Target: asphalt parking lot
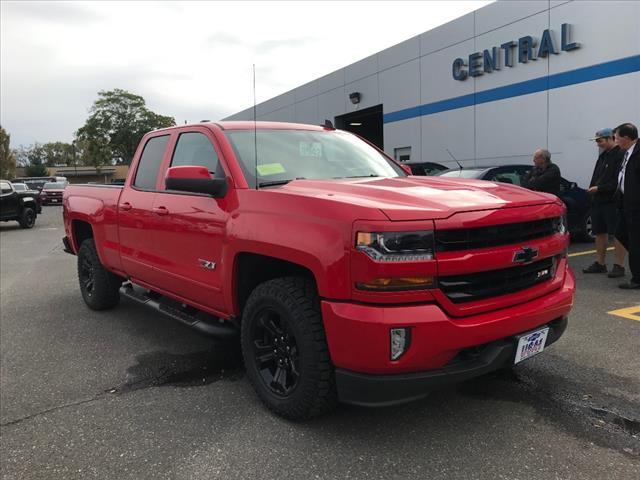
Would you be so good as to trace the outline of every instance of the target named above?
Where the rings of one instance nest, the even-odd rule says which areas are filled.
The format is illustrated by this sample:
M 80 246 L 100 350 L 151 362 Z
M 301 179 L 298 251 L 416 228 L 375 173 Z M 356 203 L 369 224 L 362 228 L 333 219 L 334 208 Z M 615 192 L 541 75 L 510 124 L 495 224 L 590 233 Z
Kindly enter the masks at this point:
M 234 344 L 217 343 L 127 300 L 109 312 L 92 312 L 83 304 L 76 281 L 75 258 L 63 252 L 61 207 L 45 207 L 33 230 L 21 230 L 15 222 L 0 223 L 0 471 L 3 479 L 167 478 L 184 479 L 314 478 L 527 479 L 638 479 L 640 464 L 640 295 L 616 288 L 619 282 L 599 275 L 585 276 L 579 271 L 594 260 L 590 244 L 572 244 L 570 262 L 576 273 L 578 290 L 567 334 L 546 352 L 517 366 L 513 372 L 497 373 L 438 392 L 424 400 L 393 408 L 368 409 L 342 405 L 334 414 L 298 425 L 273 416 L 262 405 L 246 380 Z

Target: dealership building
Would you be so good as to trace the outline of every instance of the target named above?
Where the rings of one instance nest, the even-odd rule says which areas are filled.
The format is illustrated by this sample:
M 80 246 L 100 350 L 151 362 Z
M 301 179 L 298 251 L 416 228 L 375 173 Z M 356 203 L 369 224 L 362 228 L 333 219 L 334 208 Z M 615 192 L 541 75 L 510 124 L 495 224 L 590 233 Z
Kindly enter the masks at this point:
M 536 148 L 547 148 L 565 177 L 584 186 L 588 184 L 597 154 L 596 145 L 588 139 L 600 128 L 616 126 L 624 122 L 640 124 L 640 1 L 551 1 L 499 1 L 305 84 L 256 106 L 256 120 L 322 124 L 327 118 L 340 128 L 360 134 L 400 161 L 440 163 L 451 167 L 456 166 L 455 159 L 465 166 L 487 166 L 530 162 Z M 225 119 L 240 120 L 253 119 L 255 110 L 251 107 Z

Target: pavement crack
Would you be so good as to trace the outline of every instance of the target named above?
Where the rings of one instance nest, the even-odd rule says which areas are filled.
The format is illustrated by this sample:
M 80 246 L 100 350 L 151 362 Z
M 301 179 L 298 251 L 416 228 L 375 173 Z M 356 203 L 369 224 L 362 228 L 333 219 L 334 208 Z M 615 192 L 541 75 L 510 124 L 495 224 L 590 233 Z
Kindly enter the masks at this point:
M 37 417 L 50 413 L 62 410 L 66 408 L 87 404 L 95 401 L 99 399 L 106 394 L 102 393 L 91 398 L 68 403 L 43 410 L 39 412 L 12 420 L 4 423 L 0 423 L 0 427 L 12 426 Z
M 628 418 L 613 411 L 603 408 L 590 407 L 591 412 L 604 421 L 616 426 L 631 435 L 636 435 L 640 434 L 640 421 Z

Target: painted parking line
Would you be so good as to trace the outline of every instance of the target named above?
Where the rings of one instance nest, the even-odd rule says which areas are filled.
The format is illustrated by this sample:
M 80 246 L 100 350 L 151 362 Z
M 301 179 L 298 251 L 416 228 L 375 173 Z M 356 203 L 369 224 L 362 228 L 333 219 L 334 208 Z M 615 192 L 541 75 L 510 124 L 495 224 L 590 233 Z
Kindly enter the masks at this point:
M 568 257 L 573 257 L 587 255 L 593 254 L 597 253 L 597 250 L 590 250 L 588 251 L 578 252 L 569 254 Z M 607 248 L 607 251 L 611 251 L 614 250 L 614 247 L 611 247 Z
M 640 321 L 640 305 L 636 306 L 607 312 L 608 314 L 613 315 L 619 316 L 625 318 L 637 321 Z

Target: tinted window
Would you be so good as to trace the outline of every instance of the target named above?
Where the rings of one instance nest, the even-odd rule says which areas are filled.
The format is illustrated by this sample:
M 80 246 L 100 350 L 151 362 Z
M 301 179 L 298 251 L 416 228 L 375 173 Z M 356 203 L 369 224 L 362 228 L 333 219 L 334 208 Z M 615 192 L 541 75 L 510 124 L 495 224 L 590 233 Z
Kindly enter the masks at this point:
M 510 169 L 501 169 L 492 171 L 486 178 L 488 180 L 521 186 L 522 184 L 521 173 L 518 169 L 512 168 L 514 169 L 508 168 Z
M 154 190 L 156 186 L 156 182 L 159 170 L 169 138 L 168 134 L 164 136 L 156 137 L 151 138 L 146 144 L 139 162 L 134 182 L 134 186 L 141 189 Z
M 217 177 L 225 177 L 221 169 L 220 169 L 218 157 L 212 144 L 208 138 L 202 133 L 192 132 L 194 133 L 184 133 L 180 135 L 172 159 L 171 166 L 181 166 L 192 165 L 205 167 Z
M 447 167 L 439 164 L 428 162 L 429 163 L 413 164 L 409 164 L 413 174 L 418 175 L 431 176 L 436 174 L 441 171 L 447 170 Z

